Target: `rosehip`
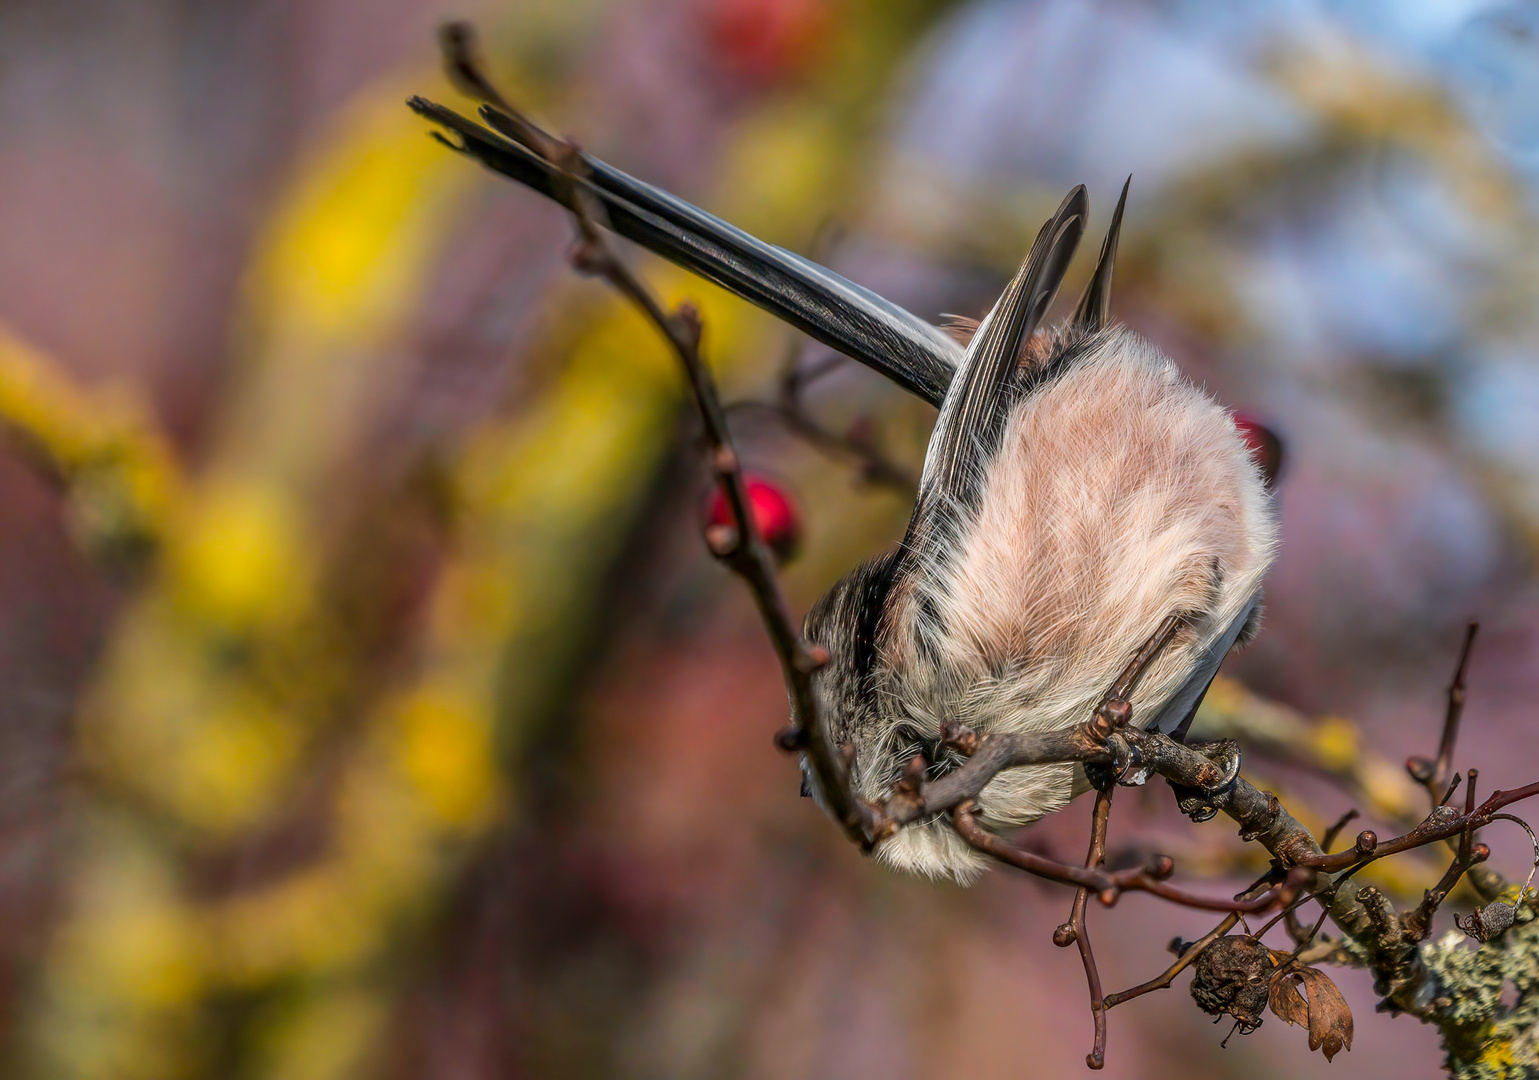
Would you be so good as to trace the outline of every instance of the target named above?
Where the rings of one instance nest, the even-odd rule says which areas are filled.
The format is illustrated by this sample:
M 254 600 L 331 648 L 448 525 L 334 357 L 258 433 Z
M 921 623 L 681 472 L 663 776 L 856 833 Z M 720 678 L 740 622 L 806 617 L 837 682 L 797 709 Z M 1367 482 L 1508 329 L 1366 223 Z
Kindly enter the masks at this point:
M 1273 431 L 1251 415 L 1244 413 L 1236 413 L 1234 419 L 1237 429 L 1261 468 L 1268 488 L 1274 486 L 1282 470 L 1284 459 L 1284 449 L 1282 441 Z
M 794 556 L 801 540 L 801 520 L 798 512 L 788 496 L 777 484 L 759 477 L 744 477 L 750 508 L 760 535 L 779 561 L 784 562 Z M 711 494 L 706 511 L 706 527 L 736 527 L 737 523 L 726 495 L 719 486 Z
M 704 15 L 709 43 L 729 73 L 750 86 L 765 88 L 784 82 L 805 67 L 813 51 L 824 35 L 828 15 L 824 0 L 706 0 Z

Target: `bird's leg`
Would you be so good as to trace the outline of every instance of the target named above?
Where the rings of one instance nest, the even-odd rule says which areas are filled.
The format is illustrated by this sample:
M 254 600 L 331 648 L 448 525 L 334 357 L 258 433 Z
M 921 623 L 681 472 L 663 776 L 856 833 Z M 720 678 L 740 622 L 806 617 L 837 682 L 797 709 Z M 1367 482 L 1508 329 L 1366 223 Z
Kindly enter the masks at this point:
M 1210 743 L 1189 743 L 1187 747 L 1201 754 L 1218 768 L 1213 774 L 1204 776 L 1202 786 L 1185 786 L 1170 782 L 1181 812 L 1195 822 L 1207 821 L 1217 814 L 1216 797 L 1230 789 L 1238 776 L 1241 765 L 1241 753 L 1237 741 L 1225 739 Z
M 1097 790 L 1105 791 L 1118 782 L 1135 786 L 1147 780 L 1148 770 L 1140 766 L 1135 747 L 1127 737 L 1131 732 L 1132 707 L 1129 699 L 1139 680 L 1153 661 L 1174 636 L 1182 622 L 1181 616 L 1173 615 L 1164 620 L 1158 630 L 1140 647 L 1103 698 L 1084 730 L 1089 739 L 1106 747 L 1112 759 L 1106 763 L 1086 762 L 1086 777 Z

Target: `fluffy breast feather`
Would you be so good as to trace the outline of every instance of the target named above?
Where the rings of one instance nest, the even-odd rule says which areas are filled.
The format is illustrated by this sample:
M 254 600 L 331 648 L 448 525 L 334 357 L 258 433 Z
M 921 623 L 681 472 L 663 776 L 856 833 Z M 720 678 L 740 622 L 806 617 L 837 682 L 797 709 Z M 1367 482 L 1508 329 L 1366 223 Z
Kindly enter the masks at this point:
M 1277 544 L 1271 500 L 1229 414 L 1146 341 L 1120 328 L 1086 342 L 1083 355 L 1012 406 L 999 452 L 988 465 L 976 514 L 952 531 L 945 558 L 922 560 L 895 590 L 881 634 L 876 677 L 880 706 L 860 744 L 856 778 L 867 797 L 881 795 L 917 735 L 934 739 L 943 721 L 954 716 L 983 733 L 1052 730 L 1085 721 L 1131 656 L 1169 614 L 1186 615 L 1184 627 L 1148 670 L 1133 697 L 1135 722 L 1150 723 L 1181 688 L 1200 659 L 1254 603 Z M 1063 806 L 1075 792 L 1075 770 L 1066 765 L 1012 769 L 993 780 L 979 801 L 983 816 L 997 826 L 1023 824 Z M 901 832 L 877 850 L 883 860 L 902 867 L 968 879 L 983 865 L 946 827 L 934 825 Z

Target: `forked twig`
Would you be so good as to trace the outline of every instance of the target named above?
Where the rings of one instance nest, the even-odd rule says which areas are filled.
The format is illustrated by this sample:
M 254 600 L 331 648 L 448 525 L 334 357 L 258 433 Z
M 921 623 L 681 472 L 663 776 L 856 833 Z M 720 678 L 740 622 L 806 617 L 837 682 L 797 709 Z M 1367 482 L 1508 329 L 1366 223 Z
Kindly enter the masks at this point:
M 1086 1059 L 1087 1066 L 1096 1071 L 1104 1067 L 1106 1036 L 1106 1011 L 1099 974 L 1088 932 L 1086 914 L 1090 890 L 1083 886 L 1077 889 L 1072 905 L 1070 920 L 1056 929 L 1053 938 L 1055 944 L 1061 947 L 1076 943 L 1084 968 L 1090 1000 L 1094 1031 L 1093 1049 Z M 1106 841 L 1111 803 L 1115 787 L 1097 791 L 1093 813 L 1091 838 L 1085 862 L 1086 869 L 1099 869 L 1104 862 Z
M 807 386 L 843 365 L 847 359 L 837 354 L 825 357 L 815 364 L 804 365 L 802 361 L 807 339 L 798 335 L 790 345 L 782 362 L 775 400 L 771 402 L 748 400 L 728 404 L 727 411 L 754 411 L 764 414 L 780 423 L 792 434 L 827 456 L 854 462 L 858 467 L 862 481 L 910 495 L 917 489 L 919 476 L 911 469 L 889 458 L 867 434 L 852 428 L 841 434 L 826 427 L 808 413 L 803 392 Z M 816 258 L 827 228 L 820 230 L 810 248 Z
M 914 472 L 889 458 L 869 439 L 851 432 L 840 434 L 825 427 L 809 416 L 799 405 L 789 407 L 784 401 L 766 402 L 749 400 L 731 403 L 728 411 L 756 411 L 772 417 L 794 435 L 825 455 L 854 462 L 865 482 L 910 495 L 917 489 L 918 477 Z

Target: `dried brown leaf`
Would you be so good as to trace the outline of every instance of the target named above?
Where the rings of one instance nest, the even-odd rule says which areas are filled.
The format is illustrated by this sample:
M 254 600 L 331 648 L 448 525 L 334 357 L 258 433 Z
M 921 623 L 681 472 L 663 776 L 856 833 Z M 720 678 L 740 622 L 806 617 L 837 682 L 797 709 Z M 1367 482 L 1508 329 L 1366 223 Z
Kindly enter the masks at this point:
M 1288 1023 L 1307 1027 L 1309 1034 L 1309 1049 L 1321 1049 L 1328 1062 L 1343 1049 L 1350 1050 L 1353 1037 L 1353 1020 L 1347 1003 L 1332 981 L 1322 971 L 1293 962 L 1280 969 L 1271 982 L 1269 990 L 1269 1007 L 1274 1014 Z

